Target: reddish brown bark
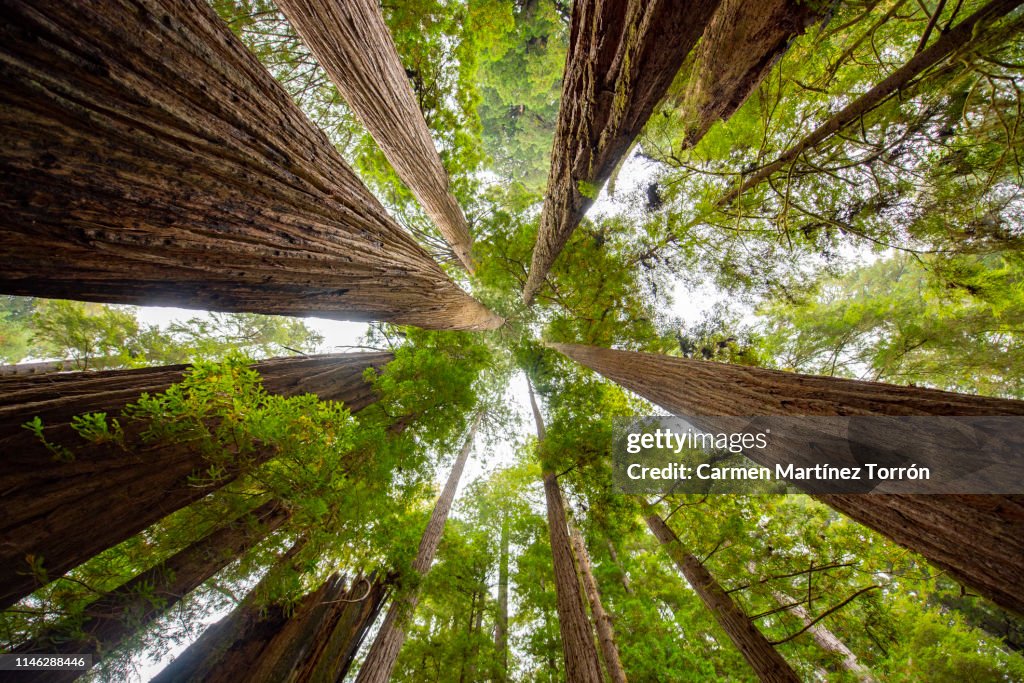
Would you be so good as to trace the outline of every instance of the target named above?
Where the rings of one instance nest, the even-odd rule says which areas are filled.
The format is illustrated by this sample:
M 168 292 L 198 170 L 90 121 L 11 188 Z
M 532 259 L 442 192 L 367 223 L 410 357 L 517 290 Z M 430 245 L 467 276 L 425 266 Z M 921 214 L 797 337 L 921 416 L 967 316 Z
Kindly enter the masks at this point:
M 590 605 L 602 657 L 608 677 L 614 683 L 626 683 L 627 679 L 621 661 L 617 647 L 611 618 L 603 606 L 597 583 L 592 571 L 589 555 L 582 535 L 575 526 L 570 526 L 570 535 L 586 596 Z
M 620 351 L 556 343 L 555 349 L 678 416 L 834 415 L 949 416 L 1024 415 L 1024 402 L 829 377 L 812 376 L 643 353 Z M 993 495 L 826 494 L 816 497 L 843 513 L 920 554 L 958 580 L 968 584 L 1003 607 L 1024 612 L 1024 495 Z
M 473 272 L 471 256 L 472 243 L 465 217 L 449 189 L 448 177 L 436 150 L 388 28 L 376 0 L 279 0 L 278 5 L 356 114 L 369 131 L 399 176 L 411 189 L 466 269 Z
M 944 32 L 927 48 L 915 54 L 908 62 L 832 116 L 809 134 L 784 152 L 775 160 L 761 167 L 718 200 L 717 206 L 726 206 L 748 190 L 762 182 L 807 151 L 862 117 L 915 80 L 923 73 L 941 62 L 976 38 L 979 30 L 986 24 L 1008 14 L 1021 5 L 1024 0 L 992 0 L 951 29 Z
M 372 575 L 367 578 L 357 577 L 350 585 L 343 576 L 334 574 L 319 589 L 307 595 L 288 611 L 278 604 L 262 609 L 249 598 L 224 619 L 209 628 L 185 651 L 153 679 L 153 683 L 278 683 L 282 681 L 332 683 L 344 677 L 367 630 L 372 624 L 388 591 L 389 581 Z
M 543 476 L 548 526 L 556 593 L 556 600 L 567 681 L 571 683 L 602 683 L 602 677 L 600 664 L 594 642 L 594 634 L 587 616 L 581 595 L 579 579 L 571 548 L 563 497 L 555 474 L 547 471 Z
M 528 278 L 522 297 L 528 305 L 543 283 L 550 268 L 608 177 L 667 91 L 686 56 L 699 39 L 720 0 L 579 0 L 573 7 L 568 52 L 546 196 Z
M 406 635 L 404 620 L 410 617 L 418 603 L 418 593 L 413 591 L 406 594 L 403 598 L 392 603 L 364 663 L 358 672 L 357 683 L 387 683 L 391 676 Z M 428 573 L 438 548 L 463 470 L 470 454 L 481 415 L 478 414 L 451 471 L 422 536 L 411 570 L 421 576 Z
M 195 501 L 231 481 L 243 467 L 252 467 L 276 454 L 268 448 L 217 480 L 196 486 L 189 478 L 207 463 L 200 450 L 190 443 L 144 444 L 136 438 L 141 426 L 127 428 L 129 449 L 111 445 L 97 446 L 67 439 L 69 418 L 83 412 L 105 410 L 112 415 L 144 391 L 159 392 L 181 378 L 184 366 L 138 370 L 64 374 L 1 379 L 0 420 L 4 435 L 0 440 L 5 456 L 0 463 L 0 604 L 7 607 L 42 585 L 30 570 L 30 557 L 41 558 L 47 580 L 53 580 L 94 555 L 126 539 L 174 511 Z M 264 374 L 266 388 L 288 396 L 309 392 L 361 408 L 376 399 L 362 374 L 389 361 L 390 354 L 342 354 L 334 356 L 266 361 L 254 366 Z M 52 427 L 46 431 L 51 442 L 83 444 L 70 463 L 55 459 L 30 432 L 17 426 L 39 414 Z
M 684 547 L 677 536 L 650 505 L 644 502 L 644 517 L 651 531 L 665 549 L 681 573 L 746 660 L 760 680 L 765 683 L 800 683 L 801 679 L 702 563 Z
M 204 1 L 198 0 L 112 0 L 103 4 L 57 0 L 5 0 L 0 39 L 0 139 L 0 251 L 8 256 L 0 267 L 0 293 L 132 304 L 169 304 L 206 309 L 397 322 L 435 329 L 491 329 L 503 321 L 462 291 L 389 215 L 340 157 L 339 153 Z
M 798 0 L 763 0 L 753 3 L 743 0 L 723 0 L 704 32 L 689 69 L 688 85 L 678 109 L 685 126 L 683 149 L 694 146 L 717 120 L 727 120 L 743 103 L 789 46 L 793 39 L 804 32 L 818 17 L 815 4 Z
M 587 616 L 580 592 L 580 584 L 567 527 L 567 519 L 563 497 L 555 473 L 546 470 L 543 474 L 547 518 L 556 596 L 556 604 L 567 680 L 571 683 L 602 683 L 600 662 L 594 643 L 594 634 Z M 529 397 L 538 435 L 538 442 L 543 442 L 546 436 L 544 421 L 529 377 L 527 377 Z
M 135 632 L 142 629 L 165 613 L 196 588 L 288 520 L 288 510 L 277 501 L 271 501 L 229 524 L 216 529 L 191 545 L 88 605 L 84 613 L 86 617 L 79 629 L 85 636 L 69 638 L 65 632 L 55 628 L 14 649 L 14 653 L 87 654 L 92 656 L 91 664 L 95 665 Z M 52 683 L 75 680 L 82 674 L 81 670 L 31 672 L 21 673 L 19 680 Z

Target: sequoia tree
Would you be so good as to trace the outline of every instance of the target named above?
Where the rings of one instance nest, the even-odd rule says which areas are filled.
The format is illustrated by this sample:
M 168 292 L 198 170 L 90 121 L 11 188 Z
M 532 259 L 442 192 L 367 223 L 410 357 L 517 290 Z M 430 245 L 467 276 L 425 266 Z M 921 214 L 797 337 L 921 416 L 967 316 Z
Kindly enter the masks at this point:
M 793 0 L 774 0 L 752 4 L 743 0 L 723 0 L 708 24 L 691 60 L 686 88 L 678 105 L 678 115 L 684 124 L 683 145 L 687 148 L 693 147 L 716 121 L 728 119 L 743 103 L 781 56 L 795 36 L 799 35 L 819 16 L 812 4 Z
M 167 612 L 189 593 L 289 519 L 289 511 L 280 501 L 270 501 L 249 513 L 213 531 L 163 562 L 143 572 L 116 589 L 101 596 L 84 609 L 84 621 L 69 632 L 58 625 L 16 648 L 14 652 L 20 654 L 91 654 L 90 665 L 94 665 L 134 633 Z M 82 674 L 81 670 L 27 672 L 21 676 L 25 681 L 36 680 L 43 682 L 72 681 Z
M 761 166 L 722 196 L 717 202 L 718 206 L 726 206 L 748 190 L 763 182 L 807 151 L 839 132 L 918 79 L 923 74 L 967 46 L 984 31 L 989 23 L 1008 14 L 1021 5 L 1024 0 L 991 0 L 955 26 L 942 32 L 929 47 L 920 50 L 907 62 L 865 93 L 853 100 L 769 163 Z
M 678 569 L 752 668 L 763 683 L 799 683 L 801 679 L 697 557 L 683 546 L 678 537 L 650 504 L 642 500 L 645 519 L 652 533 L 660 542 Z
M 598 586 L 591 567 L 590 559 L 582 534 L 573 524 L 570 528 L 570 536 L 585 592 L 589 603 L 601 651 L 608 677 L 615 683 L 626 683 L 626 676 L 620 659 L 611 618 L 603 606 Z
M 122 0 L 113 4 L 14 2 L 5 4 L 5 21 L 0 33 L 0 72 L 5 83 L 0 118 L 0 207 L 3 211 L 0 249 L 19 258 L 3 260 L 0 291 L 13 294 L 117 303 L 159 303 L 228 311 L 320 316 L 356 320 L 388 320 L 437 329 L 488 329 L 501 325 L 501 319 L 460 290 L 414 240 L 400 228 L 282 88 L 204 1 L 194 0 Z
M 603 680 L 597 652 L 594 645 L 594 633 L 587 617 L 580 591 L 580 583 L 567 526 L 568 521 L 563 497 L 555 472 L 545 468 L 542 474 L 546 505 L 546 510 L 561 639 L 567 680 L 571 683 L 599 683 Z M 529 388 L 530 402 L 536 425 L 538 442 L 542 445 L 545 439 L 544 421 L 531 384 Z
M 522 298 L 529 305 L 557 257 L 603 185 L 669 87 L 691 49 L 697 43 L 720 0 L 652 0 L 584 0 L 573 4 L 570 40 L 547 187 L 538 236 Z
M 344 678 L 367 631 L 371 626 L 389 589 L 389 580 L 376 575 L 358 576 L 350 582 L 341 574 L 334 574 L 318 588 L 304 596 L 293 606 L 275 604 L 262 608 L 252 594 L 230 614 L 208 629 L 167 667 L 152 679 L 155 683 L 230 683 L 241 680 L 263 683 L 276 683 L 283 680 L 324 683 Z
M 406 635 L 405 627 L 402 621 L 411 617 L 418 601 L 415 588 L 391 605 L 356 680 L 369 683 L 386 683 L 390 678 Z M 415 575 L 422 576 L 428 572 L 438 548 L 463 470 L 468 459 L 482 414 L 478 413 L 433 510 L 423 534 L 411 568 Z
M 947 416 L 1024 415 L 1024 402 L 837 378 L 812 376 L 645 353 L 620 351 L 568 344 L 553 344 L 555 349 L 678 416 L 828 415 L 924 415 Z M 821 494 L 817 497 L 830 506 L 918 553 L 1000 605 L 1018 611 L 1024 610 L 1024 498 L 1012 495 Z
M 281 0 L 278 4 L 359 118 L 370 132 L 401 179 L 409 186 L 440 230 L 465 268 L 472 272 L 471 239 L 465 217 L 448 187 L 448 178 L 434 145 L 387 26 L 377 2 L 370 0 L 339 2 L 320 0 Z
M 242 471 L 242 464 L 229 463 L 219 476 L 192 482 L 192 475 L 205 469 L 208 461 L 200 442 L 164 440 L 148 443 L 142 437 L 147 425 L 124 421 L 124 437 L 115 441 L 113 432 L 91 434 L 92 441 L 79 437 L 69 423 L 83 413 L 107 413 L 112 417 L 144 392 L 158 393 L 182 378 L 187 366 L 5 378 L 0 403 L 0 423 L 6 428 L 1 442 L 7 454 L 0 466 L 0 523 L 5 540 L 0 555 L 0 604 L 6 607 L 101 551 L 123 541 L 168 514 L 225 485 Z M 377 400 L 372 388 L 362 377 L 367 368 L 380 368 L 392 358 L 387 352 L 273 360 L 255 364 L 255 369 L 265 374 L 265 389 L 290 397 L 315 392 L 323 399 L 340 401 L 357 411 Z M 259 447 L 245 458 L 244 468 L 251 468 L 276 454 L 274 447 Z M 36 433 L 20 426 L 39 416 L 42 428 Z

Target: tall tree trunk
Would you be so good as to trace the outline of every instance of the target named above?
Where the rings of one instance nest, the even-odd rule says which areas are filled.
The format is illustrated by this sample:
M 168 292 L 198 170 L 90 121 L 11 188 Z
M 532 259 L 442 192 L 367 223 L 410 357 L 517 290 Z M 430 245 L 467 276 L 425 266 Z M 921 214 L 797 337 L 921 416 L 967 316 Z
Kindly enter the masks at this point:
M 502 516 L 500 543 L 497 609 L 494 637 L 498 660 L 498 672 L 496 676 L 498 681 L 506 681 L 508 674 L 508 592 L 509 570 L 509 520 L 507 510 Z
M 207 465 L 201 450 L 190 443 L 141 444 L 137 434 L 141 427 L 127 428 L 129 448 L 84 444 L 73 461 L 56 460 L 32 433 L 17 426 L 37 415 L 51 426 L 44 432 L 49 440 L 68 443 L 70 418 L 83 412 L 102 411 L 112 415 L 144 392 L 160 392 L 182 378 L 186 366 L 0 379 L 0 448 L 5 452 L 0 468 L 0 608 L 8 606 L 100 552 L 123 541 L 166 516 L 230 482 L 240 471 L 232 468 L 219 479 L 198 485 L 189 478 Z M 382 367 L 390 358 L 390 354 L 341 354 L 332 356 L 264 361 L 253 366 L 263 374 L 266 389 L 289 396 L 310 392 L 360 408 L 376 400 L 371 386 L 362 377 L 366 369 Z M 269 447 L 256 455 L 254 465 L 275 455 Z M 41 562 L 46 576 L 32 572 L 32 561 Z
M 627 679 L 621 661 L 616 643 L 611 618 L 604 608 L 596 580 L 593 574 L 589 556 L 581 533 L 576 527 L 570 524 L 570 535 L 576 558 L 596 629 L 602 656 L 609 679 L 615 683 L 626 683 Z
M 802 33 L 820 16 L 814 4 L 793 0 L 763 0 L 754 4 L 743 0 L 723 0 L 706 29 L 695 51 L 689 73 L 688 86 L 678 109 L 684 124 L 683 149 L 694 147 L 716 121 L 728 119 L 743 103 L 787 49 L 794 38 Z
M 617 351 L 586 346 L 558 344 L 553 348 L 678 416 L 828 415 L 919 415 L 952 416 L 1024 415 L 1024 402 L 844 379 L 812 376 L 644 353 Z M 971 586 L 1005 608 L 1024 612 L 1024 495 L 993 495 L 823 494 L 816 497 L 846 515 L 917 552 L 961 582 Z
M 908 85 L 926 71 L 938 64 L 976 38 L 981 27 L 988 23 L 1008 14 L 1021 5 L 1024 0 L 992 0 L 952 28 L 943 33 L 927 48 L 917 53 L 905 64 L 862 95 L 855 99 L 805 137 L 782 153 L 776 160 L 761 167 L 742 182 L 719 199 L 716 205 L 725 206 L 781 169 L 798 158 L 807 150 L 814 147 L 866 114 Z
M 594 642 L 594 635 L 589 622 L 580 592 L 580 585 L 569 536 L 564 502 L 556 474 L 546 470 L 543 474 L 546 509 L 555 585 L 556 601 L 563 652 L 566 670 L 566 680 L 570 683 L 602 683 L 600 664 Z M 539 443 L 547 437 L 543 419 L 530 381 L 527 377 L 530 402 L 536 425 Z
M 358 577 L 349 585 L 343 576 L 334 574 L 318 589 L 310 593 L 289 609 L 277 604 L 262 609 L 249 597 L 230 614 L 208 629 L 188 648 L 153 679 L 153 683 L 233 683 L 244 680 L 248 683 L 278 683 L 282 681 L 332 683 L 344 677 L 366 632 L 372 624 L 388 591 L 389 580 L 376 576 Z
M 679 539 L 651 505 L 641 499 L 646 521 L 652 533 L 660 542 L 685 578 L 750 665 L 760 680 L 766 683 L 798 683 L 802 680 L 698 559 L 684 547 Z
M 58 629 L 51 629 L 15 649 L 13 653 L 80 654 L 92 655 L 92 664 L 96 664 L 134 633 L 146 627 L 207 580 L 288 520 L 289 512 L 279 501 L 270 501 L 238 519 L 213 531 L 171 557 L 89 604 L 84 611 L 86 618 L 79 629 L 85 636 L 68 638 L 66 633 Z M 83 673 L 79 670 L 27 672 L 18 680 L 52 683 L 74 680 Z
M 851 673 L 860 683 L 876 683 L 876 680 L 868 668 L 861 664 L 856 655 L 847 647 L 845 643 L 820 622 L 812 624 L 812 619 L 802 605 L 794 604 L 794 600 L 779 591 L 773 591 L 773 596 L 780 607 L 788 605 L 792 605 L 788 610 L 800 619 L 818 646 L 825 651 L 838 657 L 842 668 Z
M 696 44 L 720 0 L 580 0 L 573 5 L 568 52 L 545 201 L 529 274 L 522 297 L 528 305 L 543 283 L 550 268 L 609 176 L 670 86 L 691 48 Z
M 411 591 L 401 599 L 393 602 L 356 679 L 358 683 L 386 683 L 390 678 L 406 635 L 404 620 L 410 618 L 418 602 L 418 592 Z M 482 414 L 477 414 L 469 433 L 455 462 L 440 496 L 437 501 L 422 537 L 411 569 L 416 575 L 423 576 L 429 571 L 441 539 L 462 473 L 472 448 L 475 436 Z
M 165 391 L 172 385 L 182 381 L 189 365 L 181 364 L 124 370 L 87 371 L 25 376 L 0 376 L 0 448 L 14 450 L 32 449 L 39 441 L 21 425 L 38 416 L 48 428 L 47 437 L 58 437 L 73 417 L 90 412 L 103 412 L 113 416 L 143 393 L 155 394 Z M 264 388 L 270 393 L 290 396 L 313 393 L 323 400 L 342 400 L 353 414 L 377 400 L 372 385 L 362 378 L 366 368 L 381 368 L 394 358 L 390 352 L 337 354 L 269 359 L 255 363 L 251 367 L 260 374 Z
M 552 553 L 556 600 L 566 672 L 566 678 L 569 683 L 602 683 L 600 664 L 594 642 L 594 635 L 580 593 L 580 586 L 567 529 L 567 520 L 562 494 L 554 472 L 544 472 L 543 477 L 550 542 Z
M 57 0 L 4 0 L 0 44 L 0 208 L 0 251 L 8 256 L 0 269 L 0 293 L 132 304 L 166 304 L 205 309 L 396 322 L 436 329 L 491 329 L 503 321 L 461 290 L 389 215 L 343 160 L 326 136 L 304 116 L 288 95 L 203 0 L 112 0 L 103 4 Z
M 376 0 L 279 0 L 278 5 L 356 114 L 371 134 L 392 166 L 421 203 L 463 265 L 472 272 L 471 239 L 465 218 L 449 188 L 448 176 L 441 162 L 397 51 Z

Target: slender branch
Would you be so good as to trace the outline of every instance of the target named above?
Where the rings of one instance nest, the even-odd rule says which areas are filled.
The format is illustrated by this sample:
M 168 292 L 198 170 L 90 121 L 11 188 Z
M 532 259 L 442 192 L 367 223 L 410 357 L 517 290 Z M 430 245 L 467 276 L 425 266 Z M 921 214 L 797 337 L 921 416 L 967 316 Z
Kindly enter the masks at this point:
M 772 646 L 777 646 L 793 639 L 805 632 L 827 616 L 837 611 L 852 601 L 859 596 L 872 590 L 882 588 L 878 585 L 871 585 L 856 592 L 840 603 L 822 613 L 806 624 L 803 628 L 791 635 L 781 640 L 771 642 Z

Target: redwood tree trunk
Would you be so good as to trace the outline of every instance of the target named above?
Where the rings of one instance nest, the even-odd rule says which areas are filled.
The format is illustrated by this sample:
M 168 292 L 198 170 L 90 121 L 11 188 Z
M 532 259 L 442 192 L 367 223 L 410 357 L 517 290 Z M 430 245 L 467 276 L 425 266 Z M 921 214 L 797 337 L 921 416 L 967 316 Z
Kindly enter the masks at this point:
M 683 148 L 693 148 L 716 121 L 728 119 L 743 103 L 789 46 L 792 41 L 820 16 L 810 3 L 793 0 L 763 0 L 753 3 L 743 0 L 723 0 L 704 32 L 689 69 L 689 84 L 678 110 L 685 126 Z
M 1024 415 L 1024 402 L 829 377 L 821 377 L 642 353 L 610 350 L 587 346 L 556 344 L 555 349 L 678 416 L 835 415 L 919 415 L 952 416 Z M 823 494 L 818 499 L 921 555 L 1007 609 L 1024 612 L 1024 495 L 995 495 Z
M 547 273 L 600 189 L 666 92 L 693 46 L 697 43 L 720 0 L 578 0 L 573 7 L 568 52 L 545 201 L 529 274 L 522 295 L 528 305 L 546 278 Z
M 665 549 L 685 578 L 750 665 L 760 680 L 766 683 L 800 683 L 801 679 L 699 560 L 683 546 L 677 536 L 650 505 L 644 502 L 644 515 L 649 528 Z
M 249 598 L 224 619 L 209 628 L 188 648 L 153 679 L 153 683 L 278 683 L 282 681 L 332 683 L 343 678 L 367 629 L 372 625 L 388 589 L 388 582 L 378 577 L 358 578 L 349 585 L 343 576 L 334 574 L 318 589 L 307 595 L 288 611 L 278 604 L 262 609 Z
M 418 602 L 418 592 L 410 592 L 401 599 L 393 602 L 356 679 L 358 683 L 386 683 L 390 678 L 406 635 L 404 621 L 410 617 Z M 450 473 L 440 497 L 436 503 L 420 542 L 417 553 L 412 565 L 412 571 L 421 576 L 428 572 L 438 548 L 463 470 L 470 454 L 481 415 L 478 414 Z
M 448 177 L 439 157 L 393 41 L 376 0 L 279 0 L 278 5 L 361 121 L 367 128 L 399 176 L 416 196 L 464 266 L 472 272 L 471 240 L 466 220 L 449 189 Z
M 761 167 L 742 182 L 719 199 L 716 205 L 724 207 L 751 188 L 759 184 L 796 159 L 807 150 L 819 144 L 866 114 L 908 85 L 926 71 L 938 64 L 977 37 L 978 29 L 985 24 L 1006 15 L 1024 3 L 1024 0 L 992 0 L 951 29 L 944 32 L 927 48 L 919 52 L 905 64 L 862 95 L 855 99 L 801 140 L 781 154 L 776 160 Z
M 167 612 L 182 599 L 243 553 L 282 525 L 289 517 L 288 510 L 277 501 L 270 501 L 248 514 L 213 531 L 191 545 L 88 605 L 80 630 L 86 636 L 71 638 L 59 630 L 50 630 L 13 650 L 18 654 L 40 653 L 55 654 L 90 654 L 93 666 L 115 649 L 127 638 Z M 76 670 L 26 673 L 18 680 L 52 683 L 76 680 L 83 672 Z
M 556 595 L 556 604 L 566 672 L 566 678 L 569 683 L 602 683 L 599 658 L 594 643 L 593 634 L 580 593 L 579 580 L 567 528 L 567 519 L 562 495 L 555 472 L 545 471 L 543 475 L 547 517 Z M 529 377 L 527 377 L 529 397 L 538 435 L 538 441 L 543 442 L 546 436 L 546 428 Z
M 833 633 L 820 622 L 812 624 L 812 619 L 802 605 L 796 604 L 794 600 L 779 591 L 773 591 L 773 597 L 780 606 L 792 605 L 788 610 L 801 620 L 816 643 L 825 651 L 838 657 L 842 668 L 849 672 L 861 683 L 877 683 L 875 679 L 868 668 L 861 664 L 857 657 L 838 636 Z
M 306 118 L 281 87 L 203 0 L 112 0 L 103 3 L 56 0 L 4 0 L 0 34 L 0 246 L 0 293 L 132 304 L 163 304 L 215 310 L 390 321 L 437 329 L 495 328 L 503 321 L 463 292 L 390 216 L 345 163 L 325 135 Z
M 616 643 L 611 618 L 604 608 L 596 580 L 593 574 L 589 556 L 582 535 L 575 526 L 570 526 L 570 535 L 581 576 L 595 625 L 602 656 L 609 679 L 615 683 L 626 683 L 627 679 L 621 661 Z
M 8 606 L 100 552 L 136 534 L 163 517 L 199 499 L 232 480 L 239 472 L 226 472 L 222 478 L 198 487 L 189 478 L 207 462 L 198 448 L 186 443 L 145 445 L 131 437 L 137 430 L 128 429 L 130 449 L 84 444 L 71 462 L 56 460 L 30 431 L 17 426 L 37 415 L 52 427 L 45 431 L 49 440 L 68 443 L 70 417 L 84 412 L 103 411 L 113 415 L 142 392 L 159 392 L 181 379 L 185 366 L 90 373 L 86 372 L 0 380 L 0 447 L 4 452 L 0 470 L 0 608 Z M 333 356 L 265 361 L 254 366 L 264 375 L 266 389 L 289 396 L 310 392 L 360 408 L 375 400 L 371 386 L 362 378 L 365 369 L 382 367 L 390 358 L 390 354 L 341 354 Z M 40 558 L 47 575 L 36 577 L 30 570 L 31 558 Z M 258 462 L 275 454 L 268 448 L 254 458 Z
M 569 683 L 603 683 L 597 651 L 594 644 L 594 634 L 587 616 L 580 592 L 580 586 L 567 529 L 567 520 L 562 494 L 554 472 L 544 472 L 543 479 L 556 594 L 556 600 L 563 651 L 566 668 L 566 678 Z

